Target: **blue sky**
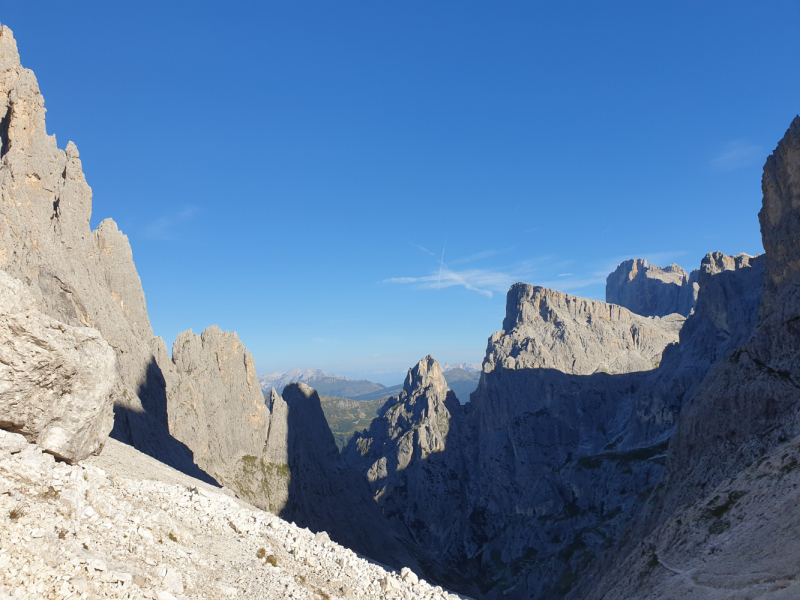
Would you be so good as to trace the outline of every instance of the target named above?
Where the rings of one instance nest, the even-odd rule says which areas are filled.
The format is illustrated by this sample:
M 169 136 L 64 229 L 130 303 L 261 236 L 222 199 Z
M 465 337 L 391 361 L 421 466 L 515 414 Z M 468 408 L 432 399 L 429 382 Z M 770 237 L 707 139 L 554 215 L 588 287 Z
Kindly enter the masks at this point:
M 695 269 L 707 251 L 761 253 L 759 222 L 761 166 L 800 108 L 800 3 L 788 0 L 753 2 L 477 2 L 405 1 L 153 2 L 30 2 L 0 0 L 0 21 L 14 30 L 24 65 L 35 70 L 48 108 L 48 128 L 63 149 L 69 139 L 77 143 L 94 196 L 93 226 L 111 216 L 130 238 L 155 332 L 171 344 L 179 331 L 213 325 L 236 331 L 254 355 L 259 373 L 309 367 L 394 385 L 421 356 L 431 353 L 440 361 L 481 361 L 488 337 L 502 325 L 507 287 L 519 280 L 603 300 L 605 276 L 621 261 L 635 256 Z

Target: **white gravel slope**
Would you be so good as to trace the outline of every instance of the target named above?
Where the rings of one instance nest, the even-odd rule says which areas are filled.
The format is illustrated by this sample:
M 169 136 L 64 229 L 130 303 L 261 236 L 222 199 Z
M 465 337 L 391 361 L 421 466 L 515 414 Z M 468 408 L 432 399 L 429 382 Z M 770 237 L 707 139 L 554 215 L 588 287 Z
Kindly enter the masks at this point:
M 410 598 L 456 600 L 457 596 L 419 580 L 406 568 L 399 574 L 365 559 L 329 540 L 325 533 L 314 534 L 239 501 L 222 491 L 179 473 L 123 444 L 110 440 L 101 455 L 74 466 L 56 462 L 33 445 L 25 445 L 21 453 L 0 449 L 0 600 L 41 598 L 51 600 L 110 598 L 173 600 L 178 599 L 246 598 L 349 599 Z M 0 447 L 19 449 L 8 442 Z

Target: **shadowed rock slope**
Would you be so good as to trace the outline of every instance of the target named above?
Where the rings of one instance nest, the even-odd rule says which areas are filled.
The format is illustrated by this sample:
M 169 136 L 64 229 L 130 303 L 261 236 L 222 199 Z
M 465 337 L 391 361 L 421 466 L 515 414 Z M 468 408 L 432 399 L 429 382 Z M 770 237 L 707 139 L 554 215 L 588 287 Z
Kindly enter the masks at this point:
M 792 525 L 800 520 L 796 475 L 800 457 L 800 372 L 797 367 L 800 348 L 800 242 L 800 118 L 796 118 L 766 163 L 762 180 L 763 204 L 759 217 L 765 254 L 765 277 L 757 321 L 751 335 L 713 368 L 683 408 L 675 435 L 671 440 L 665 476 L 646 504 L 622 546 L 614 553 L 613 567 L 604 566 L 574 597 L 608 598 L 681 595 L 698 591 L 706 598 L 797 597 L 795 577 L 800 566 L 796 532 Z
M 646 318 L 615 305 L 583 299 L 531 285 L 515 284 L 509 292 L 503 330 L 490 337 L 479 385 L 465 408 L 456 406 L 433 358 L 424 359 L 410 371 L 403 392 L 369 430 L 354 436 L 343 455 L 366 477 L 385 515 L 394 523 L 401 523 L 420 549 L 423 565 L 431 577 L 483 598 L 559 598 L 570 592 L 597 557 L 606 554 L 627 527 L 628 521 L 662 477 L 668 444 L 684 402 L 714 365 L 750 335 L 758 313 L 764 258 L 713 253 L 705 257 L 697 276 L 702 283 L 696 311 L 687 319 L 674 314 L 664 318 Z

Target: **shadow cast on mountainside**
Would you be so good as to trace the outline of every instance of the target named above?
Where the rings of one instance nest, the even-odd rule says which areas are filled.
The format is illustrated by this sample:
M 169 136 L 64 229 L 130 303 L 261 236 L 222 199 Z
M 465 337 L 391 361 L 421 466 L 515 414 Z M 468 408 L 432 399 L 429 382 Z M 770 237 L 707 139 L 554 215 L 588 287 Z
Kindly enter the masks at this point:
M 316 532 L 326 531 L 332 540 L 380 563 L 395 568 L 408 567 L 419 572 L 417 562 L 399 540 L 371 496 L 367 482 L 353 469 L 346 465 L 341 458 L 333 436 L 323 413 L 318 394 L 309 388 L 301 388 L 293 383 L 284 389 L 283 397 L 288 406 L 287 429 L 288 434 L 287 445 L 290 474 L 287 503 L 280 513 L 281 518 Z
M 386 470 L 396 470 L 387 496 L 381 503 L 385 517 L 398 529 L 402 526 L 423 552 L 420 562 L 430 580 L 462 593 L 484 598 L 559 598 L 565 595 L 608 541 L 618 536 L 628 516 L 638 509 L 647 492 L 659 483 L 664 469 L 664 457 L 685 387 L 660 385 L 666 369 L 631 373 L 574 375 L 551 369 L 498 369 L 487 374 L 451 429 L 458 436 L 448 439 L 443 450 L 426 455 L 415 475 L 408 467 L 397 470 L 396 460 L 387 456 Z M 369 429 L 374 439 L 385 439 L 388 424 L 378 418 Z
M 139 386 L 138 395 L 143 411 L 135 410 L 129 406 L 114 404 L 114 423 L 110 437 L 133 447 L 159 461 L 187 475 L 217 487 L 222 487 L 215 479 L 195 464 L 192 451 L 169 433 L 167 408 L 166 383 L 160 368 L 152 357 L 146 372 L 145 381 Z

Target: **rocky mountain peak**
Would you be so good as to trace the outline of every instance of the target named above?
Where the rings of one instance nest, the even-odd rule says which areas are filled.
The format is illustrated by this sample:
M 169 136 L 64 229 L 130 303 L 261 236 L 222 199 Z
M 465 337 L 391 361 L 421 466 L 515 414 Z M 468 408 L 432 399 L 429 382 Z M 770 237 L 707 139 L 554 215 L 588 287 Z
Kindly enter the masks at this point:
M 20 59 L 17 45 L 12 32 L 6 25 L 0 25 L 0 71 L 7 71 L 20 65 Z
M 432 356 L 428 355 L 408 371 L 400 397 L 400 402 L 407 402 L 413 405 L 419 397 L 424 396 L 431 401 L 443 401 L 449 389 L 440 366 Z
M 668 344 L 676 342 L 684 317 L 674 314 L 661 318 L 640 316 L 620 306 L 583 298 L 541 287 L 517 282 L 509 289 L 503 330 L 491 336 L 484 365 L 484 374 L 500 366 L 508 369 L 547 368 L 578 375 L 586 375 L 601 371 L 616 373 L 652 370 L 660 361 L 662 352 Z
M 649 264 L 646 259 L 631 259 L 623 262 L 608 277 L 606 283 L 606 302 L 623 306 L 635 313 L 645 316 L 664 316 L 675 313 L 687 316 L 691 313 L 697 298 L 697 273 L 688 274 L 678 265 L 673 263 L 664 268 Z

